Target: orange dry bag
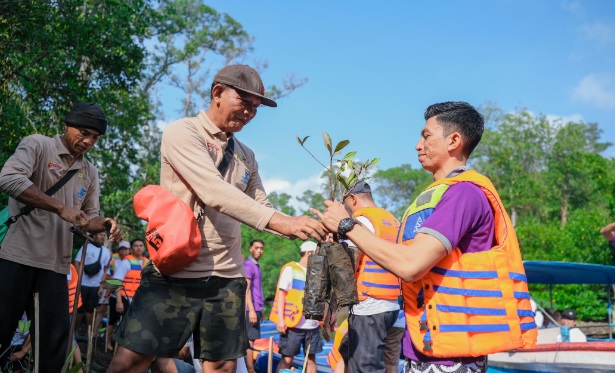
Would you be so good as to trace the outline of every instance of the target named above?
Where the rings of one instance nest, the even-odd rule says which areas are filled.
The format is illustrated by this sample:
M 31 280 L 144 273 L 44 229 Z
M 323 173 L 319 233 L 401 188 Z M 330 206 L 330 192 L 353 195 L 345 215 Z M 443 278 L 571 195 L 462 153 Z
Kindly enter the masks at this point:
M 133 202 L 134 211 L 138 217 L 148 222 L 146 233 L 146 242 L 151 259 L 156 266 L 163 275 L 170 275 L 185 267 L 196 259 L 201 248 L 202 237 L 198 225 L 191 208 L 168 190 L 158 185 L 149 185 L 136 193 Z

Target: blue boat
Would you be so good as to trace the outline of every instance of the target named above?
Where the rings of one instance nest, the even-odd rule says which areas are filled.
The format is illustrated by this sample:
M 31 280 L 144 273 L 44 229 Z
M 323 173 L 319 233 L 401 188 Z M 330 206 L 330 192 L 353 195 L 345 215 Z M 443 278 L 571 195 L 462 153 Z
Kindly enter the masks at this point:
M 615 372 L 615 343 L 612 332 L 615 325 L 612 321 L 612 287 L 615 282 L 615 266 L 611 266 L 582 263 L 538 261 L 525 261 L 524 264 L 529 284 L 547 284 L 551 286 L 555 284 L 602 284 L 607 286 L 608 298 L 608 304 L 607 311 L 609 323 L 605 325 L 609 330 L 609 339 L 588 339 L 588 342 L 577 343 L 565 342 L 557 342 L 556 338 L 559 334 L 559 328 L 539 330 L 537 347 L 533 349 L 503 352 L 489 355 L 489 366 L 488 373 L 519 373 L 532 372 L 577 373 L 602 372 Z

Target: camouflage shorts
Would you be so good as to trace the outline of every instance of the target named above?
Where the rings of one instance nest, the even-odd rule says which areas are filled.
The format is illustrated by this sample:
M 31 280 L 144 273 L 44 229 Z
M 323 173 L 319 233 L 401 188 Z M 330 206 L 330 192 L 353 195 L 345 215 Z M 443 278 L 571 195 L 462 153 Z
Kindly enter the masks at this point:
M 193 333 L 195 357 L 214 361 L 234 359 L 245 356 L 248 345 L 245 323 L 245 296 L 247 283 L 245 278 L 229 278 L 213 277 L 190 279 L 183 279 L 164 277 L 149 262 L 142 271 L 141 283 L 135 294 L 132 302 L 113 337 L 120 345 L 132 351 L 152 356 L 167 357 L 175 357 Z

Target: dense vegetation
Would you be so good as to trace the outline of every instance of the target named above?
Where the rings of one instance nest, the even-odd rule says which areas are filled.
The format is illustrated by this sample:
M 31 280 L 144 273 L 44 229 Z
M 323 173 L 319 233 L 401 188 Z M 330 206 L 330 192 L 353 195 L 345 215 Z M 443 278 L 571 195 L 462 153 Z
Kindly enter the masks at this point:
M 4 163 L 24 136 L 35 133 L 53 135 L 62 131 L 61 116 L 77 101 L 99 102 L 114 125 L 89 156 L 101 170 L 102 213 L 120 220 L 128 237 L 141 236 L 144 227 L 131 211 L 131 196 L 142 186 L 158 181 L 160 132 L 155 122 L 162 119 L 157 92 L 165 86 L 179 87 L 184 93 L 182 114 L 192 114 L 207 104 L 208 92 L 199 88 L 208 77 L 209 68 L 250 56 L 252 39 L 232 17 L 220 13 L 196 0 L 46 0 L 26 0 L 0 3 L 0 137 L 0 164 Z M 615 265 L 614 249 L 600 237 L 599 228 L 615 218 L 615 160 L 602 156 L 611 144 L 600 141 L 601 131 L 597 123 L 566 123 L 549 121 L 545 115 L 533 115 L 528 109 L 503 114 L 497 107 L 486 105 L 483 109 L 490 125 L 473 157 L 472 166 L 493 180 L 515 224 L 525 259 L 576 261 Z M 403 164 L 376 172 L 373 179 L 377 201 L 400 218 L 409 202 L 432 180 L 425 171 Z M 280 267 L 289 260 L 298 260 L 299 243 L 245 228 L 242 232 L 244 254 L 251 239 L 260 238 L 266 242 L 263 263 L 265 296 L 272 300 Z M 602 288 L 567 287 L 554 289 L 554 300 L 556 309 L 575 308 L 584 319 L 600 320 L 605 316 L 606 291 Z M 322 206 L 322 191 L 313 190 L 298 198 L 303 210 L 298 212 L 292 196 L 272 193 L 271 202 L 288 214 L 304 214 L 309 206 Z M 287 94 L 303 82 L 286 81 L 268 88 L 277 97 Z M 540 304 L 547 308 L 549 295 L 544 288 L 533 286 L 533 295 Z M 0 203 L 5 203 L 8 196 L 0 194 Z

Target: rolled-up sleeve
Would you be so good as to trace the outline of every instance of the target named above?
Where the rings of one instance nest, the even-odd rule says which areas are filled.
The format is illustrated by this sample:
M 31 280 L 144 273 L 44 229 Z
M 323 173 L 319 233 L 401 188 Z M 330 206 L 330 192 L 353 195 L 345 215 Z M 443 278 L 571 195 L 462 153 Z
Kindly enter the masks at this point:
M 0 190 L 15 198 L 25 191 L 29 187 L 33 184 L 30 178 L 37 165 L 37 161 L 42 150 L 40 143 L 35 140 L 35 135 L 24 138 L 20 143 L 12 156 L 7 161 L 4 165 L 0 174 Z

